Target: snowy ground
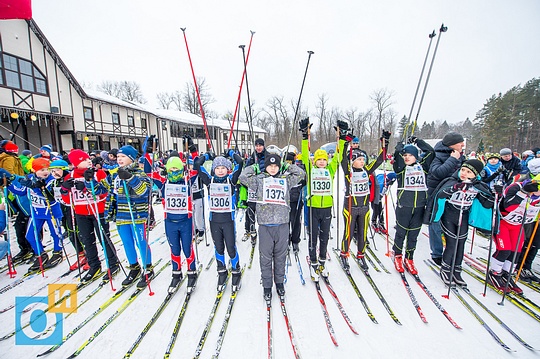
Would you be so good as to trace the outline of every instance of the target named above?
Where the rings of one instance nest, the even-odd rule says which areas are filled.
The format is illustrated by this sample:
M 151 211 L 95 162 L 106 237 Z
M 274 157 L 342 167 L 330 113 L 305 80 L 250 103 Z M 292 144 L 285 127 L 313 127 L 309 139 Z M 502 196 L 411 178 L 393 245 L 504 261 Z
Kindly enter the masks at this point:
M 537 355 L 522 346 L 504 329 L 475 304 L 473 307 L 502 340 L 516 352 L 511 354 L 502 349 L 452 294 L 449 300 L 440 297 L 447 291 L 438 278 L 421 261 L 429 257 L 429 240 L 421 233 L 415 258 L 422 279 L 453 318 L 464 329 L 458 330 L 451 325 L 409 276 L 409 283 L 429 323 L 425 325 L 419 318 L 389 258 L 385 256 L 386 244 L 381 236 L 376 236 L 372 242 L 377 256 L 393 274 L 370 270 L 371 275 L 402 324 L 398 325 L 391 319 L 358 267 L 351 262 L 351 272 L 379 324 L 372 324 L 334 256 L 328 264 L 331 282 L 359 335 L 353 334 L 343 319 L 326 288 L 321 284 L 329 315 L 340 347 L 335 347 L 330 340 L 314 285 L 308 279 L 306 259 L 308 241 L 302 241 L 300 256 L 306 284 L 302 286 L 294 260 L 288 270 L 286 289 L 287 309 L 302 358 L 382 357 L 441 358 L 471 357 L 480 358 L 529 358 Z M 224 358 L 267 358 L 266 315 L 261 286 L 257 251 L 252 269 L 245 269 L 242 288 L 237 298 L 220 356 Z M 80 354 L 80 358 L 122 358 L 165 297 L 171 270 L 168 266 L 152 283 L 153 296 L 143 293 L 102 333 Z M 196 291 L 192 297 L 175 346 L 171 358 L 192 358 L 214 301 L 217 276 L 214 262 L 210 270 L 202 270 Z M 497 305 L 501 297 L 488 289 L 487 296 L 482 298 L 483 285 L 466 275 L 472 292 L 510 327 L 532 346 L 540 349 L 539 323 L 507 301 L 504 306 Z M 133 358 L 162 358 L 184 299 L 186 288 L 184 284 L 134 354 Z M 62 347 L 47 357 L 54 358 L 66 358 L 94 333 L 128 297 L 126 293 L 65 343 Z M 0 310 L 14 304 L 16 296 L 29 296 L 46 282 L 51 282 L 68 269 L 64 261 L 58 267 L 46 272 L 46 278 L 35 276 L 16 287 L 0 295 Z M 272 317 L 274 358 L 294 358 L 277 296 L 274 295 Z M 64 336 L 75 327 L 114 293 L 108 285 L 64 321 Z M 13 337 L 0 342 L 1 358 L 31 358 L 50 347 L 43 345 L 20 346 Z M 200 358 L 210 358 L 214 352 L 217 338 L 229 299 L 229 289 L 220 306 Z M 0 315 L 1 322 L 0 337 L 14 330 L 16 312 L 12 309 Z M 162 264 L 169 260 L 169 249 L 166 241 L 158 240 L 152 246 L 154 261 L 163 258 Z M 242 264 L 249 260 L 250 243 L 241 241 L 244 222 L 238 224 L 238 246 Z M 473 248 L 473 256 L 486 258 L 488 242 L 485 238 L 476 235 Z M 205 267 L 213 253 L 213 245 L 206 246 L 204 240 L 198 247 L 199 260 Z M 165 239 L 163 221 L 151 233 L 150 240 Z M 523 286 L 525 294 L 536 303 L 540 303 L 540 294 Z M 16 280 L 3 273 L 0 276 L 0 289 Z M 335 248 L 338 225 L 334 219 L 330 246 Z M 93 290 L 97 284 L 93 284 L 77 293 L 80 300 Z M 114 282 L 115 287 L 120 288 L 124 275 L 119 275 Z M 27 266 L 20 266 L 17 278 L 26 272 Z M 28 322 L 31 313 L 22 315 L 22 324 Z M 162 217 L 160 206 L 155 206 L 157 219 Z M 125 258 L 122 247 L 116 244 L 120 257 Z M 54 322 L 54 315 L 48 314 L 48 325 Z M 467 253 L 471 248 L 470 241 L 466 246 Z M 37 296 L 46 296 L 46 289 Z M 73 248 L 68 244 L 67 249 L 71 253 Z M 390 210 L 390 224 L 394 220 Z M 422 232 L 427 234 L 427 226 Z M 25 331 L 29 336 L 33 331 Z M 540 268 L 535 262 L 536 271 Z

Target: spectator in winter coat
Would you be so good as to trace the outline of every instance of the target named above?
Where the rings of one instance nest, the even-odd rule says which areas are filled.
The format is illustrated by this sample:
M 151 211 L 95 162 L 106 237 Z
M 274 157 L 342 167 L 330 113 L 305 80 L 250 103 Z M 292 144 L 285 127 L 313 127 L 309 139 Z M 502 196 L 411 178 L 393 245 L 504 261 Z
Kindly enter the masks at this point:
M 504 166 L 506 170 L 504 174 L 504 180 L 506 185 L 510 185 L 513 181 L 514 177 L 520 173 L 522 169 L 521 162 L 519 158 L 515 156 L 509 148 L 504 148 L 500 150 L 501 160 L 502 165 Z
M 50 161 L 51 159 L 52 146 L 50 145 L 45 145 L 41 147 L 39 151 L 40 153 L 30 158 L 25 167 L 25 170 L 29 172 L 26 173 L 28 173 L 32 172 L 32 163 L 35 159 L 40 158 L 44 158 Z
M 466 159 L 463 154 L 464 144 L 464 140 L 463 136 L 455 132 L 449 132 L 444 136 L 443 140 L 437 143 L 434 148 L 435 152 L 435 157 L 430 166 L 427 178 L 428 196 L 430 196 L 441 181 L 451 176 L 459 169 Z M 442 231 L 439 222 L 429 224 L 429 234 L 431 253 L 432 258 L 437 264 L 441 265 L 443 251 L 442 238 Z M 428 218 L 424 218 L 424 223 L 429 223 Z
M 9 173 L 14 174 L 21 176 L 25 175 L 22 165 L 21 161 L 17 154 L 19 149 L 18 146 L 11 141 L 2 141 L 0 144 L 0 168 L 3 168 L 9 172 Z
M 26 169 L 26 165 L 32 156 L 32 152 L 29 150 L 23 150 L 21 154 L 20 156 L 19 154 L 19 159 L 21 160 L 22 166 L 25 173 L 26 174 L 31 173 Z

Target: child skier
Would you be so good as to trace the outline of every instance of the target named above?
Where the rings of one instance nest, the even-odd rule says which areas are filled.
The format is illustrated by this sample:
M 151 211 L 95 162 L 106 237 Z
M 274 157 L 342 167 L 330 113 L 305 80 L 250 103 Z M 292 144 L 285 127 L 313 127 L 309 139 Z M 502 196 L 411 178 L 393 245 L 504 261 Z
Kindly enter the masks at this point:
M 304 178 L 304 173 L 297 165 L 284 165 L 282 174 L 280 173 L 281 159 L 278 154 L 267 154 L 265 158 L 265 171 L 260 174 L 256 164 L 245 168 L 239 178 L 240 183 L 248 187 L 248 190 L 255 190 L 257 203 L 256 209 L 257 221 L 259 225 L 259 251 L 262 283 L 264 290 L 264 298 L 267 302 L 271 302 L 273 282 L 276 284 L 276 291 L 280 297 L 285 295 L 284 282 L 286 259 L 289 237 L 289 193 L 291 188 Z
M 156 185 L 161 188 L 162 194 L 161 196 L 164 207 L 165 225 L 165 231 L 171 250 L 172 274 L 172 279 L 169 288 L 169 292 L 173 292 L 176 288 L 182 279 L 181 258 L 181 251 L 183 251 L 187 264 L 188 288 L 188 292 L 192 292 L 195 288 L 197 276 L 195 252 L 192 245 L 193 237 L 192 207 L 191 192 L 191 183 L 195 181 L 197 176 L 195 171 L 184 173 L 184 164 L 180 158 L 175 156 L 169 158 L 166 163 L 166 178 L 163 182 L 155 181 Z
M 507 281 L 508 283 L 507 288 L 517 294 L 523 294 L 522 289 L 517 286 L 510 272 L 515 252 L 517 247 L 517 251 L 516 262 L 519 258 L 519 255 L 523 246 L 523 242 L 525 237 L 524 225 L 536 221 L 540 210 L 540 192 L 536 178 L 532 180 L 528 179 L 520 183 L 516 182 L 507 187 L 504 192 L 504 196 L 500 204 L 501 219 L 498 232 L 495 238 L 496 249 L 491 258 L 488 278 L 493 286 L 500 290 L 504 290 Z M 502 187 L 497 184 L 497 190 L 502 192 Z
M 343 121 L 337 121 L 337 125 L 336 129 L 339 134 L 339 141 L 337 153 L 333 156 L 332 161 L 328 163 L 328 153 L 322 149 L 318 149 L 314 154 L 313 163 L 311 163 L 309 156 L 309 133 L 311 125 L 308 118 L 299 121 L 299 129 L 302 133 L 303 137 L 302 144 L 302 162 L 306 168 L 307 180 L 306 178 L 308 196 L 307 200 L 309 231 L 309 255 L 311 264 L 310 271 L 311 277 L 313 281 L 319 281 L 319 275 L 328 276 L 328 271 L 325 265 L 327 253 L 327 248 L 332 217 L 333 195 L 333 179 L 336 172 L 341 161 L 348 130 L 349 128 L 347 123 Z M 317 254 L 317 244 L 319 244 L 318 257 Z
M 429 201 L 426 211 L 426 216 L 431 217 L 432 222 L 440 221 L 442 229 L 446 239 L 446 246 L 443 253 L 440 277 L 447 286 L 453 283 L 463 287 L 467 285 L 461 276 L 465 242 L 468 236 L 468 227 L 470 210 L 474 200 L 478 200 L 484 208 L 493 208 L 493 196 L 488 187 L 480 179 L 480 173 L 484 166 L 482 162 L 476 159 L 472 159 L 463 163 L 459 170 L 451 177 L 442 181 L 433 193 L 433 199 Z M 491 223 L 491 214 L 484 220 Z M 453 273 L 451 267 L 454 263 Z
M 365 249 L 367 244 L 366 240 L 369 222 L 370 199 L 373 195 L 376 186 L 373 177 L 370 184 L 370 177 L 383 162 L 391 133 L 383 130 L 383 134 L 381 138 L 382 147 L 376 160 L 366 164 L 368 160 L 367 154 L 363 151 L 358 149 L 353 149 L 350 153 L 350 161 L 342 161 L 342 167 L 344 172 L 345 182 L 345 198 L 343 204 L 343 213 L 345 224 L 344 235 L 342 240 L 340 257 L 341 265 L 345 268 L 349 267 L 348 260 L 350 244 L 352 235 L 355 235 L 357 246 L 357 253 L 356 257 L 361 263 L 362 269 L 367 270 L 368 268 L 364 257 Z
M 408 143 L 405 147 L 401 141 L 395 148 L 393 168 L 397 176 L 398 187 L 397 190 L 397 200 L 395 212 L 396 220 L 396 231 L 393 248 L 393 260 L 396 270 L 402 274 L 404 271 L 404 265 L 406 270 L 413 275 L 419 274 L 413 262 L 413 257 L 419 233 L 422 226 L 425 206 L 427 202 L 427 195 L 426 176 L 429 169 L 430 165 L 434 158 L 434 149 L 424 141 L 415 137 L 410 137 Z M 405 240 L 407 241 L 405 253 L 405 259 L 403 259 L 403 252 Z M 424 153 L 424 157 L 420 158 L 418 148 Z
M 219 156 L 213 159 L 211 175 L 206 170 L 203 166 L 204 162 L 211 159 L 212 154 L 206 154 L 196 159 L 194 165 L 194 169 L 199 171 L 199 177 L 209 190 L 210 222 L 210 228 L 215 247 L 215 252 L 218 275 L 218 291 L 222 289 L 225 284 L 227 276 L 227 271 L 225 257 L 225 247 L 231 261 L 232 283 L 232 290 L 235 291 L 239 288 L 241 276 L 239 258 L 236 246 L 235 203 L 234 189 L 243 166 L 243 161 L 240 156 L 232 150 L 228 150 L 225 154 L 234 159 L 234 169 L 233 171 L 231 161 L 223 156 Z
M 142 277 L 137 284 L 137 288 L 144 288 L 153 277 L 154 273 L 152 263 L 151 250 L 147 241 L 145 225 L 149 214 L 148 205 L 152 186 L 151 182 L 142 169 L 139 168 L 137 159 L 138 153 L 136 149 L 129 145 L 125 145 L 118 150 L 117 161 L 119 166 L 117 174 L 120 183 L 118 187 L 117 202 L 117 213 L 116 222 L 119 235 L 123 243 L 130 271 L 121 285 L 126 286 L 131 284 L 140 276 Z M 138 264 L 137 253 L 135 247 L 137 247 L 141 258 L 142 266 Z M 143 270 L 146 272 L 141 276 Z
M 119 263 L 115 249 L 109 238 L 109 228 L 104 216 L 106 200 L 110 185 L 103 170 L 94 171 L 89 154 L 79 149 L 75 149 L 69 153 L 68 158 L 74 168 L 64 179 L 61 189 L 62 198 L 65 204 L 72 206 L 75 214 L 75 224 L 78 229 L 79 238 L 83 244 L 89 269 L 81 281 L 88 282 L 97 277 L 102 273 L 96 242 L 97 241 L 103 245 L 102 236 L 105 244 L 105 251 L 111 275 L 115 275 L 119 270 Z M 104 282 L 109 280 L 109 272 L 103 278 Z
M 396 174 L 392 171 L 384 173 L 380 173 L 375 176 L 377 188 L 372 202 L 371 203 L 371 208 L 372 212 L 371 223 L 375 233 L 380 233 L 386 235 L 388 232 L 385 225 L 384 214 L 383 210 L 384 210 L 382 199 L 387 195 L 389 189 L 393 184 L 396 180 Z

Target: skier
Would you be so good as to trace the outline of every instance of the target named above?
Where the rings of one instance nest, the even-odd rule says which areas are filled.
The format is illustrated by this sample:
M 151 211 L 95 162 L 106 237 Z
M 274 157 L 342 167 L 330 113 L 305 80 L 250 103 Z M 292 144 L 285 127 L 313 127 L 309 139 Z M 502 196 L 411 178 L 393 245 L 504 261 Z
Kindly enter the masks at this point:
M 396 220 L 396 231 L 393 248 L 393 262 L 397 271 L 403 273 L 405 269 L 413 275 L 419 274 L 414 264 L 413 257 L 419 233 L 422 226 L 425 207 L 427 202 L 427 195 L 426 176 L 435 155 L 433 148 L 423 140 L 413 136 L 408 139 L 409 144 L 405 145 L 401 142 L 395 148 L 393 168 L 397 176 L 398 187 L 397 192 L 397 200 L 395 212 Z M 405 258 L 403 258 L 404 241 L 406 240 Z M 420 158 L 418 148 L 425 154 Z
M 264 171 L 260 172 L 257 164 L 245 167 L 239 178 L 240 182 L 256 194 L 256 204 L 257 222 L 259 226 L 259 248 L 261 275 L 264 298 L 267 302 L 271 302 L 273 282 L 276 284 L 276 291 L 280 297 L 285 294 L 284 282 L 286 259 L 289 237 L 289 197 L 290 189 L 296 185 L 305 177 L 305 173 L 295 164 L 281 166 L 281 157 L 276 154 L 268 154 L 265 158 Z
M 369 218 L 370 202 L 373 198 L 376 191 L 376 180 L 372 175 L 375 171 L 384 161 L 384 155 L 388 146 L 389 140 L 391 133 L 383 130 L 382 137 L 380 138 L 382 146 L 378 156 L 375 160 L 369 163 L 368 155 L 365 151 L 358 149 L 353 149 L 349 156 L 350 161 L 341 163 L 345 179 L 345 197 L 343 203 L 343 213 L 345 226 L 340 255 L 341 264 L 345 269 L 349 268 L 348 260 L 351 241 L 354 234 L 357 246 L 357 253 L 356 257 L 364 270 L 368 269 L 364 256 L 367 243 L 366 240 L 369 222 Z
M 380 173 L 375 176 L 376 182 L 376 187 L 374 197 L 371 203 L 372 216 L 371 220 L 371 224 L 373 228 L 376 233 L 381 233 L 385 235 L 388 233 L 385 224 L 382 199 L 387 195 L 390 188 L 396 180 L 396 174 L 391 171 L 386 173 Z
M 328 276 L 328 271 L 325 266 L 330 229 L 332 217 L 333 195 L 333 180 L 336 172 L 341 161 L 349 127 L 347 122 L 341 121 L 337 121 L 336 130 L 339 134 L 338 152 L 328 164 L 328 153 L 322 149 L 318 149 L 314 154 L 313 163 L 311 163 L 309 156 L 309 132 L 312 125 L 307 118 L 299 121 L 299 129 L 302 133 L 303 138 L 302 143 L 302 161 L 306 169 L 307 192 L 308 196 L 307 200 L 309 231 L 309 254 L 311 265 L 310 270 L 310 274 L 313 281 L 319 281 L 319 275 Z M 317 244 L 319 244 L 319 250 L 317 256 Z
M 469 216 L 473 201 L 478 200 L 483 208 L 493 208 L 493 196 L 486 184 L 480 181 L 480 173 L 484 166 L 482 162 L 476 159 L 472 159 L 463 163 L 459 170 L 441 183 L 435 190 L 427 206 L 426 215 L 430 217 L 433 222 L 439 222 L 446 239 L 446 246 L 443 252 L 440 277 L 447 286 L 452 282 L 459 286 L 466 287 L 466 283 L 461 276 L 465 242 L 468 236 Z M 484 219 L 484 221 L 491 222 L 491 210 Z
M 106 174 L 103 170 L 94 171 L 89 154 L 79 149 L 75 149 L 69 153 L 68 158 L 74 168 L 64 179 L 61 189 L 62 198 L 65 204 L 73 206 L 75 214 L 75 225 L 78 229 L 79 238 L 83 244 L 87 262 L 90 268 L 82 279 L 83 282 L 88 282 L 99 276 L 102 272 L 96 244 L 96 240 L 103 245 L 101 239 L 103 235 L 105 245 L 103 249 L 106 254 L 111 276 L 117 274 L 119 270 L 119 263 L 114 246 L 110 240 L 109 227 L 104 215 L 107 197 L 110 187 Z M 109 281 L 109 272 L 103 277 L 103 281 Z
M 290 189 L 290 205 L 291 209 L 290 216 L 290 242 L 294 253 L 299 253 L 299 248 L 300 238 L 302 223 L 301 215 L 303 210 L 304 204 L 302 196 L 303 189 L 306 183 L 304 179 L 295 186 Z M 305 171 L 305 167 L 300 160 L 297 164 L 296 157 L 297 155 L 293 152 L 288 152 L 286 155 L 286 160 L 287 164 L 295 164 Z
M 513 291 L 517 294 L 522 294 L 523 292 L 514 281 L 510 272 L 512 265 L 512 259 L 517 248 L 517 254 L 516 259 L 518 259 L 525 239 L 523 224 L 533 223 L 537 218 L 540 211 L 540 193 L 537 180 L 540 180 L 540 175 L 539 177 L 532 180 L 528 179 L 520 183 L 517 182 L 512 184 L 505 189 L 503 198 L 500 204 L 501 219 L 498 232 L 495 238 L 496 249 L 491 258 L 488 278 L 493 286 L 502 291 L 508 282 L 507 288 Z M 497 189 L 502 193 L 502 188 Z
M 131 284 L 140 276 L 142 277 L 137 284 L 137 288 L 144 288 L 153 277 L 154 275 L 151 252 L 146 236 L 146 230 L 145 225 L 147 221 L 149 211 L 148 209 L 149 197 L 151 194 L 151 182 L 142 169 L 139 168 L 137 159 L 138 153 L 136 149 L 129 145 L 125 145 L 118 150 L 117 161 L 119 166 L 117 174 L 120 183 L 118 187 L 117 200 L 117 213 L 116 222 L 119 235 L 123 243 L 130 271 L 121 285 L 126 286 Z M 137 253 L 135 247 L 137 247 L 141 258 L 142 266 L 138 264 Z
M 223 154 L 234 159 L 234 171 L 232 162 L 224 156 L 218 156 L 213 159 L 210 175 L 203 166 L 204 162 L 212 159 L 213 153 L 208 153 L 196 159 L 194 163 L 194 170 L 199 171 L 199 176 L 204 184 L 208 187 L 209 196 L 210 222 L 210 228 L 212 236 L 214 242 L 218 276 L 218 280 L 217 291 L 222 290 L 225 284 L 227 276 L 227 271 L 225 257 L 225 248 L 231 261 L 232 284 L 232 291 L 239 289 L 241 276 L 239 257 L 236 246 L 235 207 L 234 189 L 243 166 L 243 159 L 231 149 Z

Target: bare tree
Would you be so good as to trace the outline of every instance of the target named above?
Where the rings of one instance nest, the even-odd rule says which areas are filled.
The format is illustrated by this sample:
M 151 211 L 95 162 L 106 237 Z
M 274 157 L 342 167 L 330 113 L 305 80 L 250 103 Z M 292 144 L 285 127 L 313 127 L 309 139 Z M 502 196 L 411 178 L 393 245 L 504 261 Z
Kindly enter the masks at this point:
M 140 103 L 147 103 L 142 93 L 141 88 L 139 84 L 133 81 L 104 81 L 99 85 L 97 87 L 98 90 L 117 98 L 128 101 Z
M 174 94 L 166 92 L 161 92 L 156 95 L 160 108 L 165 109 L 170 109 L 171 105 L 174 104 L 173 98 Z
M 199 104 L 197 92 L 193 83 L 186 82 L 184 90 L 181 94 L 181 99 L 182 99 L 180 108 L 181 108 L 190 113 L 195 114 L 200 116 L 201 114 L 200 104 Z M 201 77 L 197 79 L 197 85 L 202 107 L 206 117 L 213 117 L 213 113 L 210 113 L 209 105 L 215 102 L 215 100 L 210 93 L 210 89 L 206 82 L 205 78 Z
M 392 98 L 394 94 L 393 92 L 386 89 L 378 89 L 373 92 L 370 96 L 370 98 L 375 108 L 375 111 L 377 123 L 377 132 L 380 134 L 385 121 L 385 117 L 388 115 L 387 111 L 393 103 Z

